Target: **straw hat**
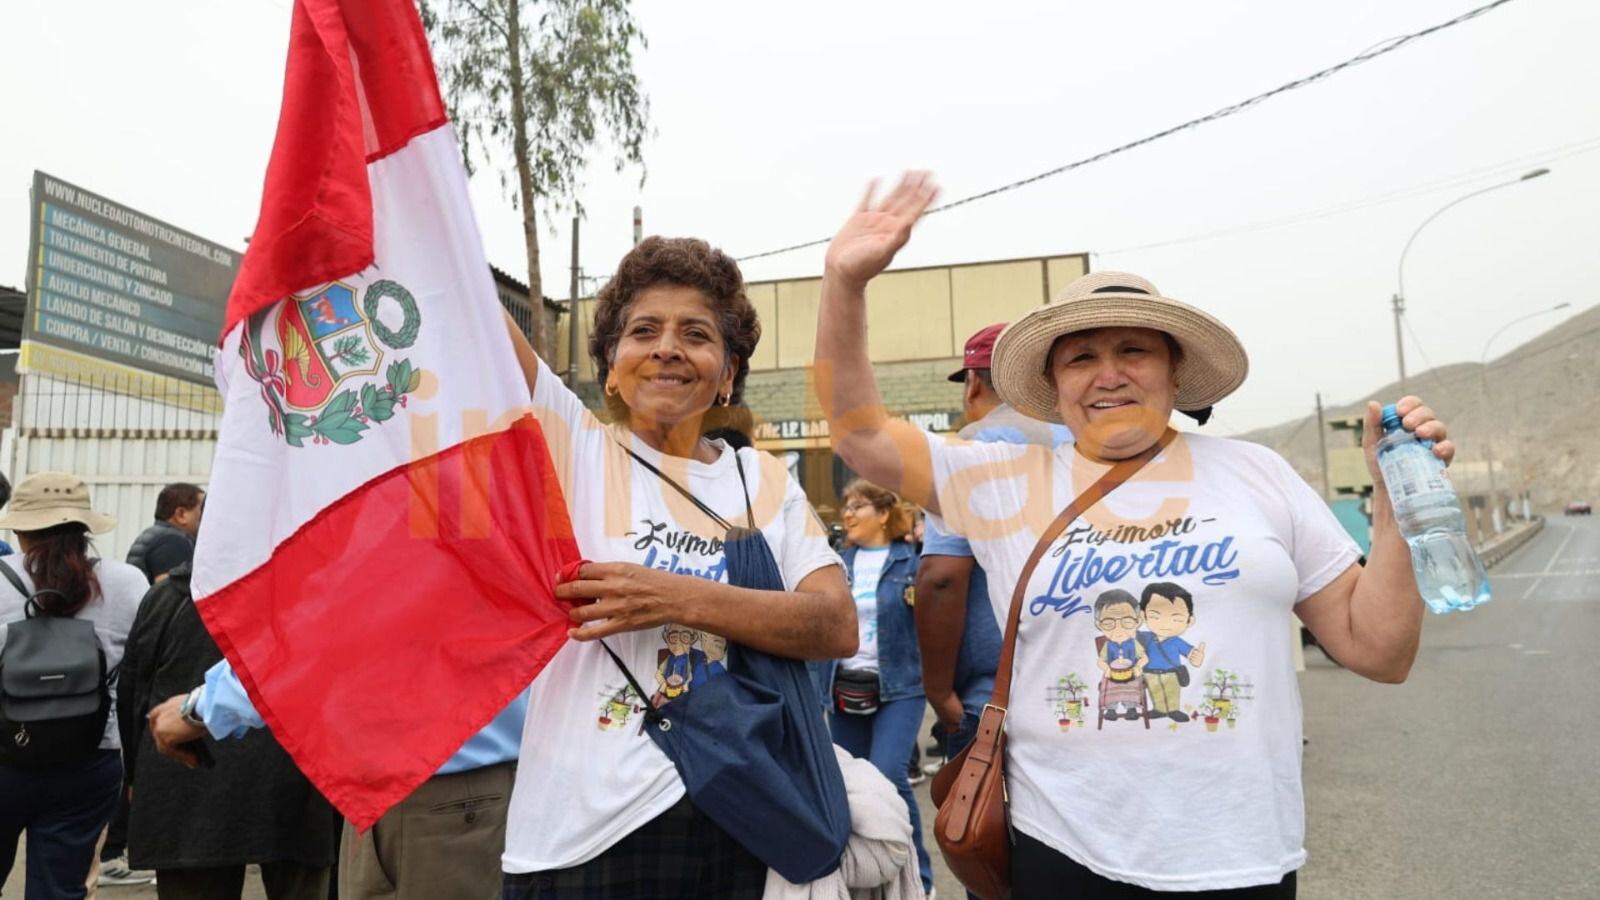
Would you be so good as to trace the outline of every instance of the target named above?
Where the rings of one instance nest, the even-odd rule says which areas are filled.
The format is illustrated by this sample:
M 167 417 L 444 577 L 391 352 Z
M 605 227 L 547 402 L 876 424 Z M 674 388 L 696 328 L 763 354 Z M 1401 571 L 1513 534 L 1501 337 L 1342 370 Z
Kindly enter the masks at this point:
M 1147 280 L 1131 273 L 1099 272 L 1082 276 L 1065 287 L 1057 298 L 1010 325 L 1000 336 L 994 348 L 991 369 L 996 390 L 1004 401 L 1028 416 L 1051 422 L 1061 422 L 1054 381 L 1046 372 L 1050 350 L 1058 337 L 1075 332 L 1105 327 L 1142 327 L 1164 332 L 1172 336 L 1182 349 L 1182 361 L 1177 365 L 1175 409 L 1191 413 L 1203 413 L 1240 386 L 1248 371 L 1247 355 L 1235 334 L 1217 319 L 1192 306 L 1164 296 Z
M 16 487 L 6 511 L 0 515 L 0 528 L 22 532 L 42 530 L 73 522 L 85 524 L 91 533 L 98 534 L 109 531 L 117 525 L 115 517 L 91 510 L 88 486 L 76 475 L 58 472 L 43 472 L 27 476 Z

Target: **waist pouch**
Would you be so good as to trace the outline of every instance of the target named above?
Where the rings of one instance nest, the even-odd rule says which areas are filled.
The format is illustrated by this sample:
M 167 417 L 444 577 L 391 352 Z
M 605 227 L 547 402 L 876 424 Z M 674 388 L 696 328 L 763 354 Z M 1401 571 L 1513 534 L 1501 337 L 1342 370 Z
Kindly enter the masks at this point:
M 850 670 L 842 668 L 837 668 L 832 688 L 833 708 L 841 713 L 856 715 L 871 715 L 880 708 L 880 680 L 878 671 L 868 670 Z

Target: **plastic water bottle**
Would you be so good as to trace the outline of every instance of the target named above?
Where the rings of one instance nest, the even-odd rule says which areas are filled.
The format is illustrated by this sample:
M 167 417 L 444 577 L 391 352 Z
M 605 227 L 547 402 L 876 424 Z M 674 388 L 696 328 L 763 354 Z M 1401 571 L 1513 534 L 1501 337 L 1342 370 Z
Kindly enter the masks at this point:
M 1411 551 L 1415 579 L 1424 601 L 1433 612 L 1440 614 L 1474 607 L 1492 598 L 1487 572 L 1467 537 L 1465 517 L 1442 462 L 1432 452 L 1432 441 L 1422 441 L 1403 427 L 1395 405 L 1390 404 L 1382 409 L 1383 434 L 1377 445 L 1377 458 L 1402 534 Z

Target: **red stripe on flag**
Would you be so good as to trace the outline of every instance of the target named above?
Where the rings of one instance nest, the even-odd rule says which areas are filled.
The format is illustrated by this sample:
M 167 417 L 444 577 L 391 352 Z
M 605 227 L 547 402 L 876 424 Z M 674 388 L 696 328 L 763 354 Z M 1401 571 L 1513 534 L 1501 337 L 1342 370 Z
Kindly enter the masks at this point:
M 402 148 L 411 139 L 448 123 L 422 24 L 411 0 L 297 0 L 293 14 L 280 119 L 267 171 L 260 215 L 227 304 L 220 342 L 242 318 L 295 292 L 366 269 L 373 261 L 373 214 L 366 164 Z
M 530 414 L 505 431 L 482 436 L 379 476 L 327 508 L 280 545 L 270 561 L 197 604 L 201 616 L 275 736 L 314 784 L 357 827 L 364 830 L 424 781 L 530 683 L 567 640 L 567 606 L 553 596 L 556 574 L 579 555 L 541 429 Z M 411 508 L 419 503 L 437 528 L 418 536 Z

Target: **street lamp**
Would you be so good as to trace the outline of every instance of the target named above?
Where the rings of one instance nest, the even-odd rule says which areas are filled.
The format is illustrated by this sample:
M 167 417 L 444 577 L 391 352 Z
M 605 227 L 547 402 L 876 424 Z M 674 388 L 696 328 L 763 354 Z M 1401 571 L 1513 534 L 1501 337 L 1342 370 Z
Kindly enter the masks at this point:
M 1570 302 L 1562 302 L 1551 307 L 1532 312 L 1509 321 L 1494 333 L 1486 342 L 1480 355 L 1480 374 L 1482 381 L 1482 391 L 1486 405 L 1493 406 L 1487 374 L 1487 357 L 1494 341 L 1512 327 L 1522 322 L 1570 307 Z M 1498 534 L 1502 529 L 1501 515 L 1502 507 L 1498 491 L 1495 470 L 1495 461 L 1492 443 L 1493 427 L 1484 434 L 1485 451 L 1488 465 L 1493 529 Z M 1484 415 L 1484 421 L 1488 422 L 1488 416 Z
M 1549 174 L 1549 168 L 1539 168 L 1528 172 L 1516 179 L 1492 185 L 1467 194 L 1448 203 L 1423 220 L 1406 242 L 1399 261 L 1397 277 L 1397 292 L 1392 299 L 1399 380 L 1402 394 L 1405 389 L 1406 378 L 1402 334 L 1402 318 L 1405 307 L 1404 268 L 1406 257 L 1415 241 L 1424 228 L 1446 211 L 1465 201 L 1492 191 L 1511 186 Z

